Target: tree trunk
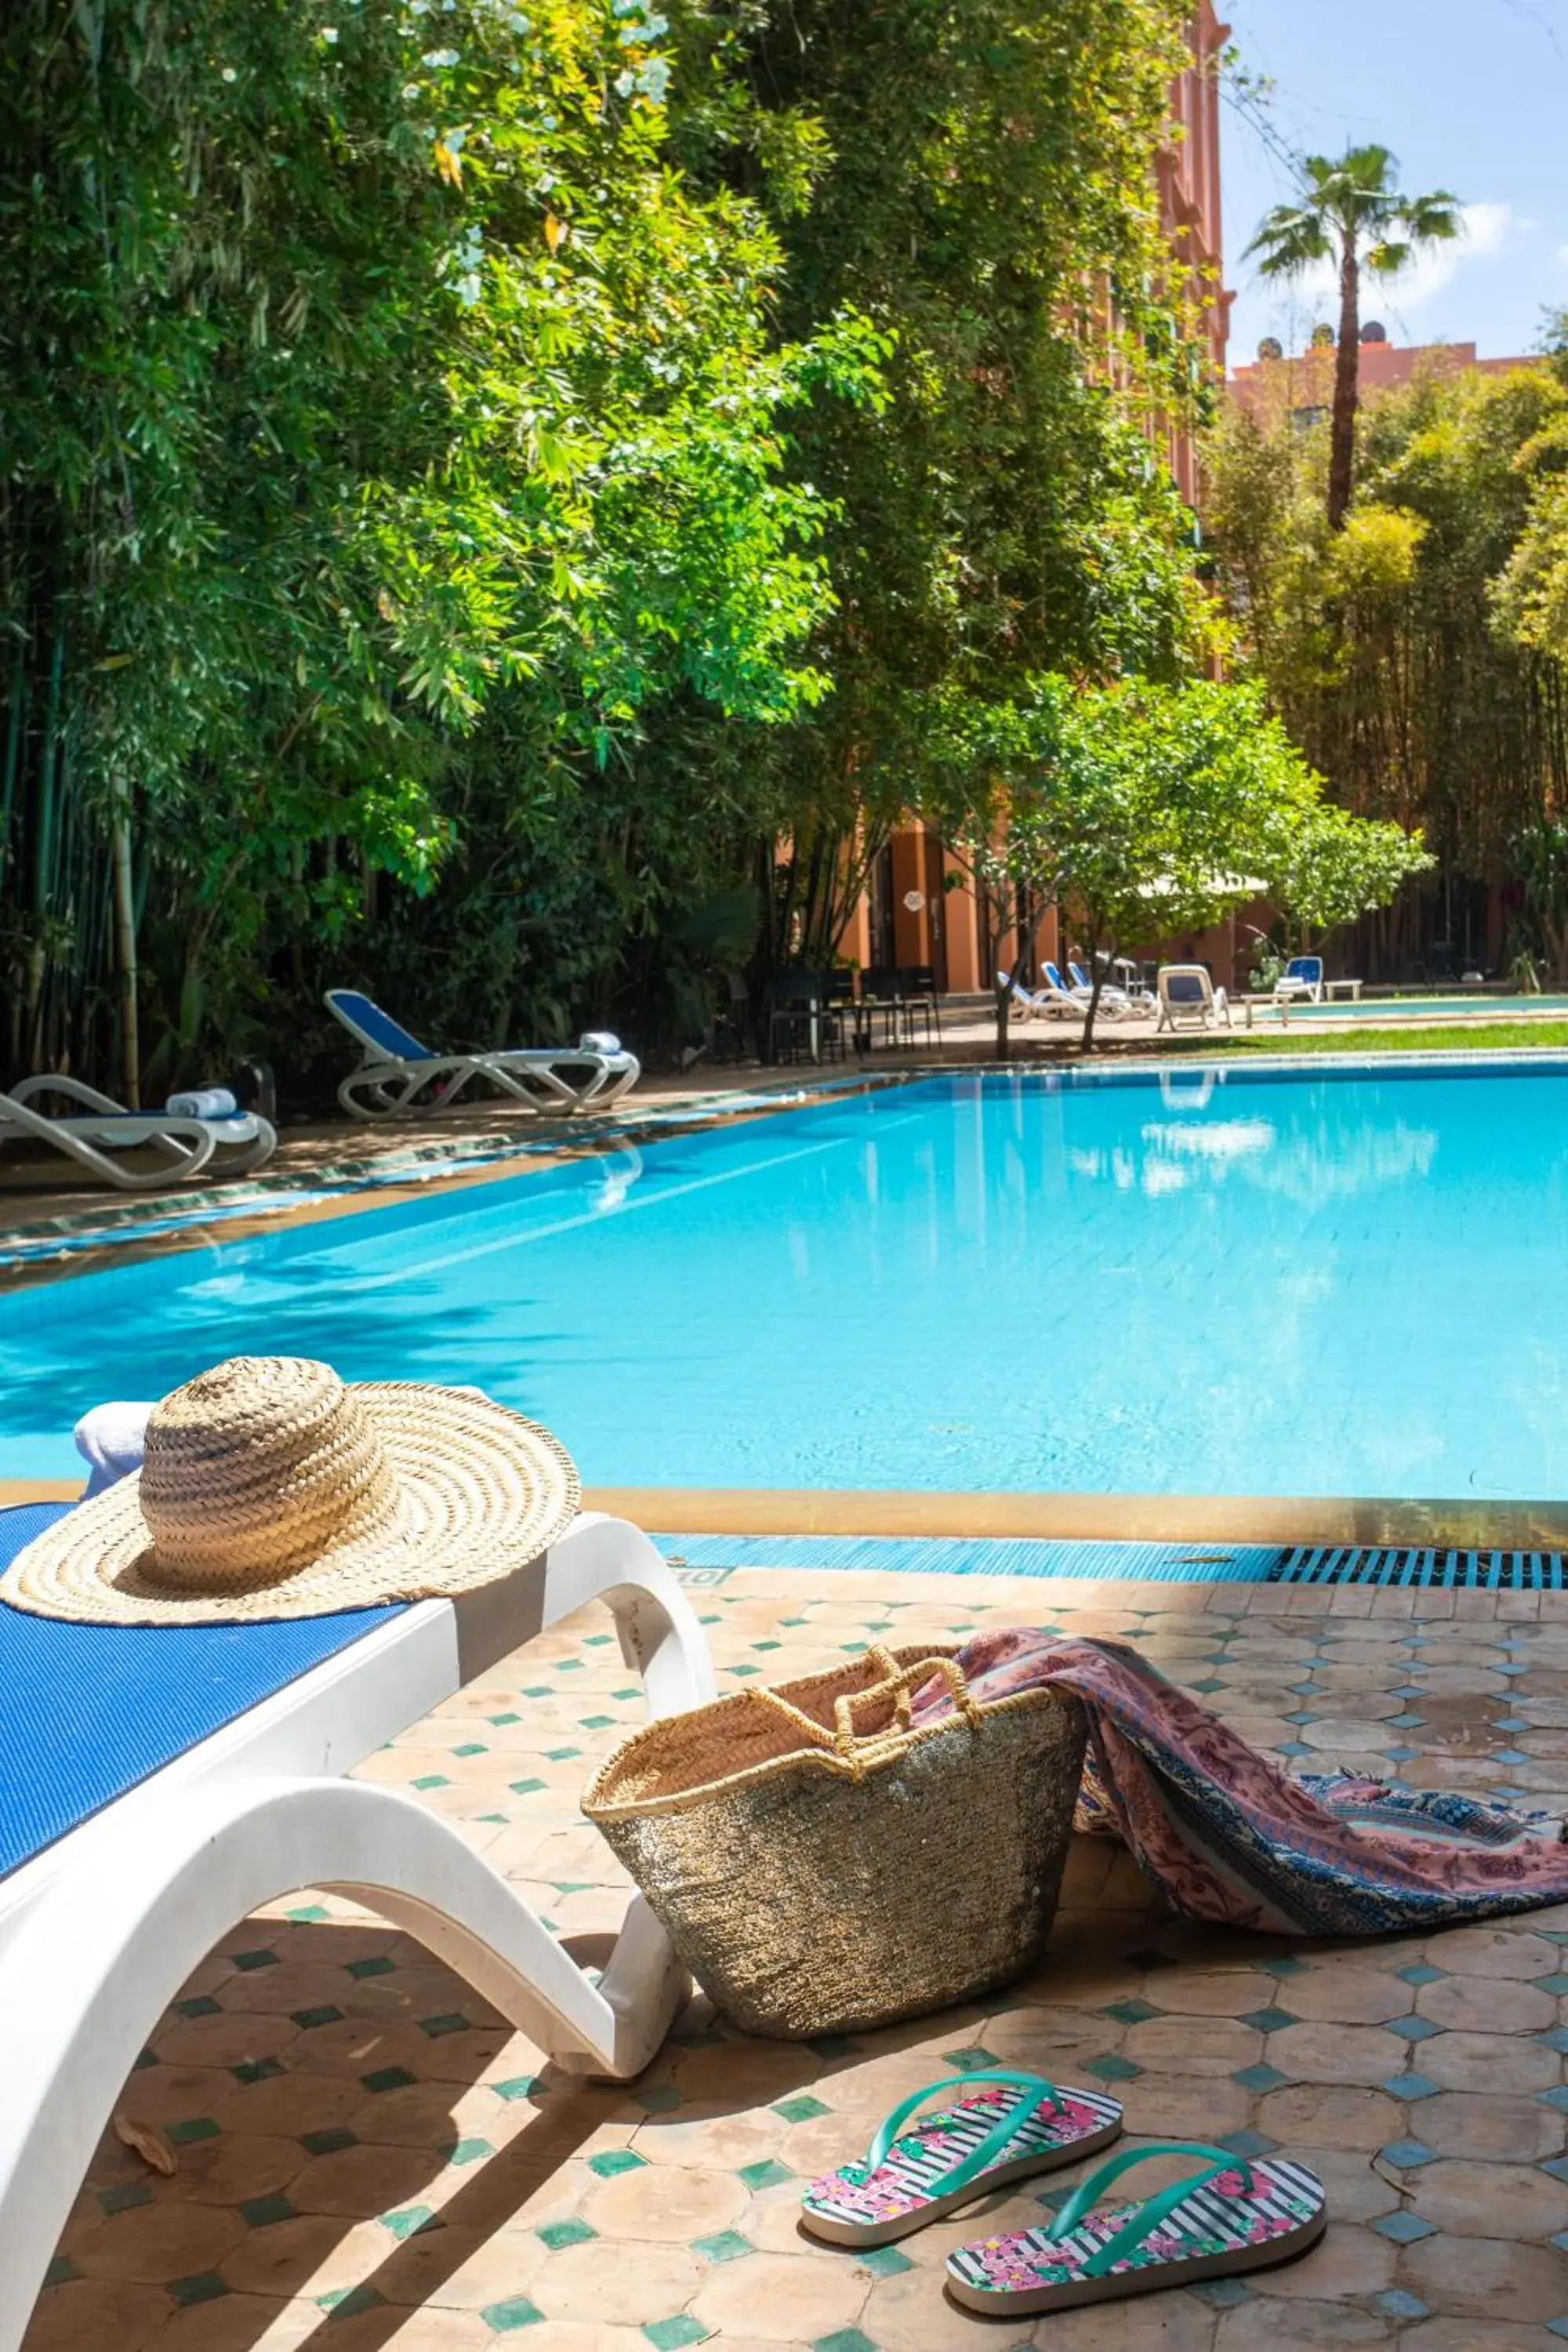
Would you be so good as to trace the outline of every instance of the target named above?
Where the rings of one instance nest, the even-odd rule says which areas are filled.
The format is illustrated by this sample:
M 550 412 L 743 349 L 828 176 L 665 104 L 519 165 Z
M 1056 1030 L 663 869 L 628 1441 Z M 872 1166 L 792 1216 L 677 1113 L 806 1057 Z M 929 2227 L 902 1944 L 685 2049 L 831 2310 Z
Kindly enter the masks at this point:
M 994 983 L 994 993 L 995 1001 L 995 1058 L 998 1063 L 1006 1063 L 1010 1057 L 1010 1030 L 1011 988 Z
M 1352 492 L 1355 438 L 1359 387 L 1359 261 L 1353 230 L 1347 230 L 1342 242 L 1340 279 L 1341 297 L 1339 335 L 1335 359 L 1327 517 L 1331 530 L 1342 529 Z

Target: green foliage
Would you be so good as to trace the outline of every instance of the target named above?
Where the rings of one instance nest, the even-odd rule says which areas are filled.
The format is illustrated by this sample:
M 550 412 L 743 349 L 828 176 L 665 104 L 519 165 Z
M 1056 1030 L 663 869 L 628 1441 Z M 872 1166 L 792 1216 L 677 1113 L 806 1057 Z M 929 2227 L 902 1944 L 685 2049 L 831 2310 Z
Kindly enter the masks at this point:
M 130 794 L 171 1032 L 188 969 L 208 968 L 212 1010 L 231 1026 L 286 940 L 298 979 L 316 948 L 336 955 L 386 877 L 416 898 L 461 860 L 464 827 L 477 809 L 499 820 L 502 859 L 513 814 L 587 791 L 670 698 L 767 724 L 818 698 L 827 685 L 805 642 L 831 597 L 819 553 L 824 499 L 784 472 L 784 416 L 804 402 L 873 395 L 879 338 L 848 315 L 804 343 L 780 342 L 765 312 L 779 249 L 755 207 L 726 191 L 697 195 L 668 164 L 658 20 L 624 0 L 547 0 L 530 14 L 487 0 L 344 0 L 342 23 L 226 0 L 26 0 L 5 34 L 0 260 L 7 344 L 0 410 L 7 497 L 0 526 L 0 606 L 12 651 L 5 829 L 12 938 L 63 917 L 82 953 L 102 938 L 94 889 L 105 806 Z M 92 993 L 82 987 L 10 1041 L 14 1056 L 92 1052 Z
M 1211 446 L 1210 542 L 1219 587 L 1246 635 L 1252 664 L 1277 710 L 1344 808 L 1426 832 L 1445 890 L 1471 879 L 1525 883 L 1528 945 L 1568 976 L 1546 927 L 1555 925 L 1548 858 L 1529 845 L 1563 816 L 1563 780 L 1568 773 L 1568 699 L 1557 654 L 1522 618 L 1525 582 L 1558 479 L 1555 453 L 1568 447 L 1568 385 L 1545 365 L 1498 378 L 1435 370 L 1369 404 L 1363 419 L 1357 491 L 1342 533 L 1330 534 L 1322 507 L 1327 436 L 1230 412 Z M 1362 948 L 1374 970 L 1405 970 L 1425 951 L 1421 894 L 1405 890 Z
M 1396 826 L 1362 822 L 1323 799 L 1321 784 L 1256 687 L 1204 680 L 1172 686 L 1140 679 L 1085 692 L 1050 676 L 1031 681 L 1029 696 L 994 716 L 984 736 L 956 729 L 941 748 L 929 810 L 1004 910 L 1012 891 L 1063 905 L 1100 967 L 1154 935 L 1200 929 L 1259 894 L 1308 925 L 1337 924 L 1392 898 L 1405 876 L 1428 863 L 1423 847 Z
M 1031 673 L 1180 676 L 1202 663 L 1211 630 L 1184 514 L 1152 448 L 1204 401 L 1194 334 L 1209 289 L 1162 242 L 1153 175 L 1187 12 L 1184 0 L 1095 0 L 1046 12 L 1017 0 L 667 0 L 669 21 L 644 0 L 16 0 L 0 32 L 0 959 L 10 1020 L 0 1059 L 111 1072 L 119 1057 L 108 843 L 129 824 L 151 1076 L 163 1080 L 244 1049 L 309 1064 L 328 981 L 366 978 L 454 1043 L 561 1033 L 589 1017 L 680 1034 L 748 929 L 760 961 L 828 950 L 869 862 L 915 791 L 930 725 L 962 705 L 977 723 Z

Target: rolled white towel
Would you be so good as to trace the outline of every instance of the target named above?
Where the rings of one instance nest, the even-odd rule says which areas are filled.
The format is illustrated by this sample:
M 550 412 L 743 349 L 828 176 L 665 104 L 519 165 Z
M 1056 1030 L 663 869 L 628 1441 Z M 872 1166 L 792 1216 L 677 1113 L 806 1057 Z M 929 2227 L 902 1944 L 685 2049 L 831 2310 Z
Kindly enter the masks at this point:
M 167 1099 L 165 1109 L 170 1116 L 213 1120 L 234 1117 L 238 1109 L 237 1100 L 232 1091 L 225 1087 L 213 1087 L 176 1093 Z
M 90 1466 L 90 1475 L 85 1492 L 88 1497 L 100 1493 L 142 1466 L 145 1447 L 146 1424 L 153 1405 L 147 1402 L 110 1402 L 91 1410 L 75 1425 L 74 1439 L 79 1451 Z
M 620 1039 L 612 1032 L 594 1031 L 581 1034 L 579 1051 L 605 1055 L 618 1055 L 622 1050 Z

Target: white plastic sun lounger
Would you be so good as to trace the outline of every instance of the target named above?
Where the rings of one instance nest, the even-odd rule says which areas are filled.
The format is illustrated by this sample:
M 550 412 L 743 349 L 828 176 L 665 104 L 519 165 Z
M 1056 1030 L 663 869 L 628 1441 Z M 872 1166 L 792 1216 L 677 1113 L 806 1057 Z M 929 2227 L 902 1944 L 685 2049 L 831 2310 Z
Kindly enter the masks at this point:
M 1157 982 L 1160 1010 L 1156 1034 L 1168 1028 L 1173 1032 L 1182 1027 L 1216 1028 L 1221 1019 L 1228 1029 L 1232 1024 L 1228 998 L 1223 986 L 1216 988 L 1206 967 L 1200 965 L 1172 965 L 1160 968 Z
M 338 1099 L 347 1113 L 363 1120 L 449 1108 L 474 1081 L 482 1080 L 532 1108 L 576 1112 L 591 1106 L 606 1109 L 637 1084 L 642 1070 L 637 1056 L 607 1039 L 601 1045 L 592 1032 L 575 1047 L 512 1049 L 440 1055 L 423 1045 L 362 992 L 336 988 L 326 992 L 326 1005 L 362 1046 L 362 1063 L 338 1087 Z
M 541 1630 L 595 1599 L 606 1602 L 653 1716 L 682 1711 L 712 1696 L 712 1671 L 700 1625 L 648 1538 L 625 1522 L 588 1513 L 531 1567 L 472 1595 L 287 1622 L 180 1628 L 88 1626 L 0 1610 L 0 2352 L 17 2352 L 46 2271 L 99 2137 L 155 2021 L 212 1947 L 257 1907 L 307 1886 L 337 1890 L 417 1937 L 539 2045 L 569 2068 L 626 2079 L 651 2061 L 689 1987 L 642 1898 L 634 1898 L 604 1974 L 594 1982 L 528 1906 L 445 1821 L 393 1789 L 342 1778 L 353 1765 Z M 0 1512 L 0 1564 L 66 1506 L 44 1503 Z
M 24 1079 L 0 1097 L 0 1146 L 29 1139 L 47 1142 L 113 1186 L 126 1191 L 157 1189 L 203 1171 L 212 1163 L 214 1174 L 228 1177 L 250 1172 L 268 1160 L 277 1148 L 276 1132 L 268 1120 L 248 1112 L 212 1120 L 157 1111 L 132 1112 L 75 1077 L 51 1073 Z M 153 1167 L 132 1171 L 112 1154 L 149 1147 L 159 1156 Z M 47 1113 L 38 1105 L 50 1097 L 82 1107 L 57 1117 Z

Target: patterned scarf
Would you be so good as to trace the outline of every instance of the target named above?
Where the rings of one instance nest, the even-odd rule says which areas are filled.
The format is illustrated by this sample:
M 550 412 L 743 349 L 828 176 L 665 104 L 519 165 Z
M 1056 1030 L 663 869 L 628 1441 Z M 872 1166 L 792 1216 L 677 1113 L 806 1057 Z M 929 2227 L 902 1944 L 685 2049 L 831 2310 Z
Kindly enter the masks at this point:
M 1291 1777 L 1127 1646 L 1016 1628 L 984 1634 L 960 1651 L 957 1661 L 980 1703 L 1045 1685 L 1079 1700 L 1088 1715 L 1089 1746 L 1076 1828 L 1121 1838 L 1174 1908 L 1192 1916 L 1268 1932 L 1299 1935 L 1371 1935 L 1480 1918 L 1568 1900 L 1568 1834 L 1547 1816 L 1491 1808 L 1458 1795 L 1400 1791 L 1351 1774 Z M 952 1711 L 945 1682 L 932 1680 L 915 1697 L 917 1723 Z

